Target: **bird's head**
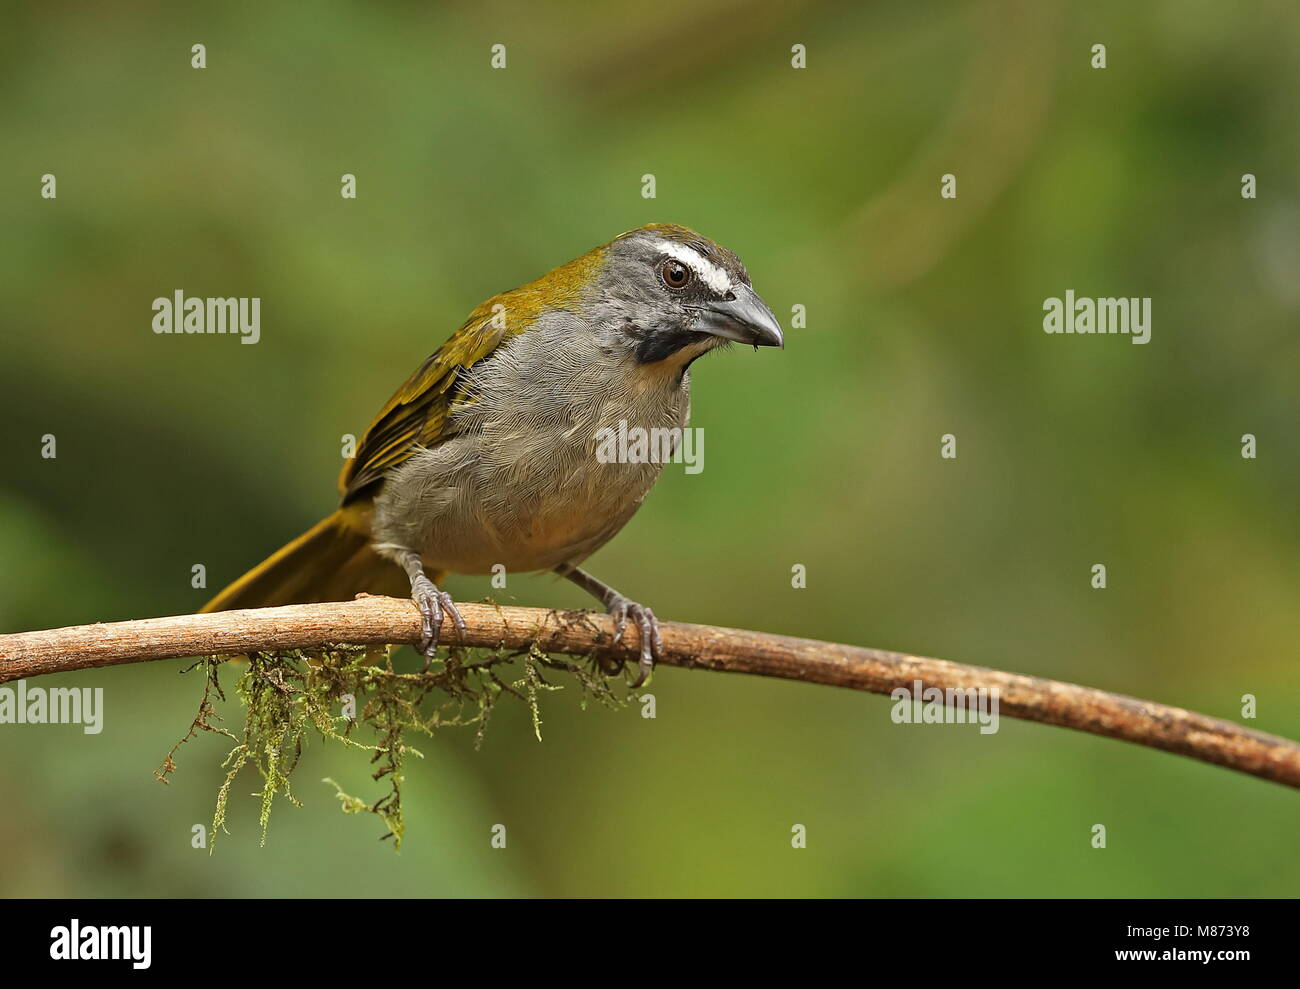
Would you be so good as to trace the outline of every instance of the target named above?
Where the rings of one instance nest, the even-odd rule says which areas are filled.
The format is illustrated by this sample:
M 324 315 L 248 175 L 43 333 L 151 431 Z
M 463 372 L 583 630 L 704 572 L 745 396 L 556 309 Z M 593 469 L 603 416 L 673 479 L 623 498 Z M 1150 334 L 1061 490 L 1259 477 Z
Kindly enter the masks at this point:
M 758 346 L 784 347 L 783 333 L 771 310 L 754 291 L 744 266 L 733 252 L 687 228 L 670 224 L 653 224 L 628 232 L 593 253 L 600 261 L 587 269 L 592 272 L 584 307 L 588 321 L 602 338 L 602 345 L 642 365 L 682 368 L 707 351 L 731 341 Z

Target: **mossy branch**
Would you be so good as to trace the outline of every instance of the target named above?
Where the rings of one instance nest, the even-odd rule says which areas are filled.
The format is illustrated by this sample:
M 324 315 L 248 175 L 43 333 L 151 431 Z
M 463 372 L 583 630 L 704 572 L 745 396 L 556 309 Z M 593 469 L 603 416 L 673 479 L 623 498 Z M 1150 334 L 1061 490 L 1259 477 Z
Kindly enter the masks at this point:
M 1300 744 L 1182 709 L 1067 683 L 900 653 L 734 629 L 663 622 L 664 665 L 760 675 L 887 694 L 919 682 L 927 688 L 997 690 L 1000 714 L 1133 742 L 1300 788 Z M 418 611 L 409 600 L 364 596 L 354 601 L 159 618 L 0 635 L 0 682 L 47 674 L 168 658 L 317 648 L 338 642 L 362 645 L 413 643 L 421 631 Z M 457 605 L 468 626 L 464 641 L 444 632 L 449 645 L 635 660 L 639 636 L 633 625 L 618 647 L 611 647 L 612 627 L 609 617 L 594 614 L 464 603 Z

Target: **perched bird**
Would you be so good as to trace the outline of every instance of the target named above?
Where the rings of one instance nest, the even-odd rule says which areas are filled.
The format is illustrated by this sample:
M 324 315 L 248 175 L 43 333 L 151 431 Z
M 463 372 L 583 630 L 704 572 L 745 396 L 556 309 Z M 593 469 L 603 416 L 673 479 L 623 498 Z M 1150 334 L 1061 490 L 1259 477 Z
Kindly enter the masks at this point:
M 554 570 L 594 595 L 615 619 L 617 642 L 631 619 L 640 629 L 639 687 L 663 648 L 655 614 L 579 568 L 579 564 L 616 534 L 632 516 L 661 472 L 661 463 L 607 463 L 596 457 L 597 435 L 604 428 L 683 428 L 689 415 L 690 366 L 697 358 L 728 341 L 783 348 L 782 330 L 733 252 L 684 227 L 654 224 L 630 231 L 532 282 L 489 299 L 401 386 L 379 413 L 340 475 L 341 508 L 219 593 L 203 611 L 350 599 L 360 592 L 411 595 L 424 617 L 420 650 L 429 658 L 436 649 L 446 615 L 463 631 L 464 624 L 450 596 L 438 586 L 447 573 L 486 574 L 498 563 L 509 572 Z

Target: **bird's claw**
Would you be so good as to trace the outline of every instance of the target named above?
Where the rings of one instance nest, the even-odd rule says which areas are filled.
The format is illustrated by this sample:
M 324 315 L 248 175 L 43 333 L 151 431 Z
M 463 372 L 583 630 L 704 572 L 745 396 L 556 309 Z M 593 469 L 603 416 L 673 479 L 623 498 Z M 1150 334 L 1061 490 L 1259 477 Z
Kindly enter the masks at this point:
M 629 620 L 635 621 L 639 631 L 640 656 L 638 665 L 639 671 L 637 678 L 630 685 L 630 689 L 637 689 L 644 683 L 652 671 L 656 660 L 663 655 L 664 647 L 658 621 L 650 608 L 618 595 L 608 606 L 608 611 L 616 623 L 612 643 L 617 646 L 621 641 Z
M 420 609 L 423 621 L 421 638 L 416 645 L 417 650 L 426 657 L 421 671 L 427 670 L 431 659 L 436 653 L 445 616 L 450 615 L 462 639 L 466 632 L 466 625 L 448 592 L 440 590 L 427 576 L 420 575 L 412 582 L 412 599 Z

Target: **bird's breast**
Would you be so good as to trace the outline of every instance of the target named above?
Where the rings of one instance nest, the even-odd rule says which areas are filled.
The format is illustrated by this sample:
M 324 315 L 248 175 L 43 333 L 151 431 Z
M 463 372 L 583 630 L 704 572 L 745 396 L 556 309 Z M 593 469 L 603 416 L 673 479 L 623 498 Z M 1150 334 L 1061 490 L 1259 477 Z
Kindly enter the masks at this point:
M 471 381 L 473 400 L 452 412 L 450 440 L 418 452 L 388 478 L 377 501 L 377 540 L 418 549 L 429 567 L 463 573 L 489 573 L 498 564 L 519 573 L 579 562 L 623 528 L 661 473 L 663 456 L 679 441 L 689 408 L 687 380 L 656 381 L 600 363 L 599 355 L 551 354 L 530 366 L 527 353 L 479 371 Z

